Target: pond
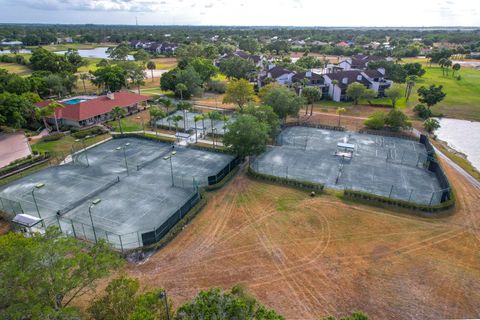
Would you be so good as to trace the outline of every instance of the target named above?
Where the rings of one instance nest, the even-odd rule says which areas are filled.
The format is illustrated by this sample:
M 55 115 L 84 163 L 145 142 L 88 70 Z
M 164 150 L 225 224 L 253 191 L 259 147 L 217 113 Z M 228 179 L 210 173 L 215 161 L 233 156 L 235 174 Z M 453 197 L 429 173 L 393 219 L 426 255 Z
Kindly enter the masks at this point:
M 29 49 L 21 49 L 17 51 L 19 52 L 17 53 L 27 54 L 31 53 L 31 50 Z M 12 52 L 8 49 L 3 49 L 5 50 L 0 50 L 0 54 L 9 54 Z
M 466 155 L 468 159 L 477 170 L 480 170 L 480 145 L 479 141 L 480 133 L 480 122 L 445 118 L 439 119 L 441 128 L 435 132 L 435 133 L 440 140 L 447 142 L 450 147 Z
M 96 47 L 98 48 L 90 49 L 84 49 L 78 50 L 79 55 L 84 58 L 92 58 L 109 59 L 109 55 L 107 52 L 108 47 Z M 66 51 L 57 51 L 59 52 L 54 52 L 57 54 L 65 54 Z M 129 55 L 127 59 L 130 60 L 134 60 L 133 56 Z

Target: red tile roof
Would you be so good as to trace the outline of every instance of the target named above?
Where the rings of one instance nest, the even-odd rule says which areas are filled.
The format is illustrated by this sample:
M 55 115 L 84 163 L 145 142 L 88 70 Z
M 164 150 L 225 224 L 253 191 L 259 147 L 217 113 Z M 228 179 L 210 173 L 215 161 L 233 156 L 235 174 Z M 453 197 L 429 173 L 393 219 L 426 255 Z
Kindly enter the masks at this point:
M 72 104 L 60 103 L 65 106 L 64 108 L 56 110 L 56 115 L 58 119 L 65 119 L 77 121 L 85 120 L 93 117 L 111 112 L 112 109 L 117 106 L 122 107 L 132 106 L 141 102 L 146 101 L 151 97 L 128 92 L 115 92 L 113 100 L 108 98 L 106 95 L 93 99 L 84 101 L 77 104 Z M 45 100 L 35 104 L 39 107 L 45 107 L 53 101 L 51 100 Z

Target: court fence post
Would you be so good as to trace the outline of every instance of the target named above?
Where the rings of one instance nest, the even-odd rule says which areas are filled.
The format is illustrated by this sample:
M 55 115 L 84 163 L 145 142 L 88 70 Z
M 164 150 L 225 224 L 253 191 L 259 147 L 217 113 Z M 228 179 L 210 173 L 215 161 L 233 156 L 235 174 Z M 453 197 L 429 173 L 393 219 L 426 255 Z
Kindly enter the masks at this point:
M 389 195 L 389 197 L 390 199 L 394 188 L 394 185 L 392 184 Z
M 84 225 L 85 224 L 81 223 L 84 236 L 85 239 L 87 240 L 87 239 L 85 231 Z
M 121 235 L 118 235 L 120 243 L 121 250 L 122 254 L 124 252 L 122 240 Z
M 75 238 L 77 238 L 77 237 L 74 225 L 73 220 L 70 220 L 70 221 L 72 228 L 73 233 Z

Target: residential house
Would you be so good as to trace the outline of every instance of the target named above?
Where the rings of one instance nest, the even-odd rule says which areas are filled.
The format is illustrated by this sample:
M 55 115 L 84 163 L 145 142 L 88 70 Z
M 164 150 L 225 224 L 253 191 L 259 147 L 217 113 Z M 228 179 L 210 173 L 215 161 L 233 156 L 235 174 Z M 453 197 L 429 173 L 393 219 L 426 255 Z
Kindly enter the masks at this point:
M 380 97 L 384 96 L 384 91 L 392 85 L 392 81 L 384 79 L 385 72 L 382 68 L 378 70 L 352 70 L 336 72 L 323 75 L 325 81 L 325 85 L 328 85 L 328 95 L 336 102 L 348 100 L 346 92 L 349 85 L 355 82 L 361 83 L 366 87 L 375 91 L 378 95 Z M 333 80 L 337 80 L 337 84 L 333 85 Z
M 311 71 L 307 71 L 305 72 L 297 73 L 292 76 L 292 82 L 293 84 L 298 83 L 304 86 L 314 86 L 319 88 L 322 92 L 323 96 L 327 96 L 328 94 L 328 87 L 325 83 L 325 80 L 322 75 Z
M 350 47 L 349 43 L 345 41 L 342 41 L 335 44 L 336 47 L 346 48 Z
M 276 82 L 281 85 L 291 85 L 292 83 L 292 79 L 295 74 L 295 72 L 274 65 L 270 65 L 267 71 L 263 72 L 265 73 L 259 77 L 259 87 L 260 87 L 272 81 Z
M 264 57 L 261 55 L 256 55 L 252 54 L 239 50 L 236 51 L 230 54 L 226 54 L 221 57 L 217 60 L 215 64 L 218 66 L 221 61 L 235 57 L 239 57 L 246 60 L 250 60 L 254 63 L 255 67 L 262 68 L 263 66 Z
M 55 115 L 60 125 L 79 127 L 89 126 L 111 120 L 110 113 L 114 107 L 120 107 L 125 109 L 129 115 L 147 108 L 146 102 L 151 97 L 128 92 L 115 92 L 100 96 L 80 96 L 57 101 L 65 107 L 57 110 Z M 47 100 L 36 103 L 36 107 L 43 108 L 53 102 L 52 100 Z M 53 117 L 47 121 L 52 124 L 55 122 Z
M 158 54 L 174 54 L 178 46 L 176 44 L 164 42 L 163 43 L 159 42 L 150 42 L 138 40 L 134 40 L 129 43 L 132 48 L 137 49 L 143 49 L 150 52 Z
M 368 68 L 368 64 L 371 62 L 382 61 L 387 60 L 383 57 L 377 56 L 363 55 L 359 54 L 359 55 L 348 57 L 344 59 L 338 63 L 338 67 L 345 71 L 352 70 L 365 70 Z

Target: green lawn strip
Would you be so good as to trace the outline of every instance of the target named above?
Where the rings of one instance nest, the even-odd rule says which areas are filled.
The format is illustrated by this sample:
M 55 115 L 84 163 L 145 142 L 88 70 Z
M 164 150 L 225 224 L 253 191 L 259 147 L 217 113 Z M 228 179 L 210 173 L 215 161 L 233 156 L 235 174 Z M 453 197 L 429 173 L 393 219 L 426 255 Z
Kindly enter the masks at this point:
M 444 143 L 438 142 L 434 144 L 443 153 L 450 159 L 454 162 L 471 175 L 471 176 L 480 181 L 480 173 L 468 160 L 461 156 L 451 151 L 446 147 L 445 147 Z
M 27 76 L 31 74 L 32 72 L 32 70 L 27 67 L 27 66 L 15 63 L 10 63 L 0 62 L 0 69 L 4 69 L 11 73 L 14 73 L 21 76 Z
M 127 132 L 142 131 L 143 127 L 141 122 L 137 122 L 132 119 L 132 117 L 125 117 L 120 120 L 123 132 Z M 117 120 L 114 120 L 107 123 L 108 125 L 112 126 L 112 131 L 119 132 L 120 132 L 120 129 Z M 147 130 L 147 124 L 145 124 Z
M 48 152 L 53 153 L 57 153 L 70 154 L 72 145 L 75 143 L 76 138 L 69 135 L 55 141 L 50 141 L 46 142 L 40 141 L 32 145 L 32 150 L 42 153 Z M 108 134 L 102 134 L 104 135 L 99 135 L 85 140 L 85 145 L 88 146 L 99 142 L 106 139 L 111 136 Z

